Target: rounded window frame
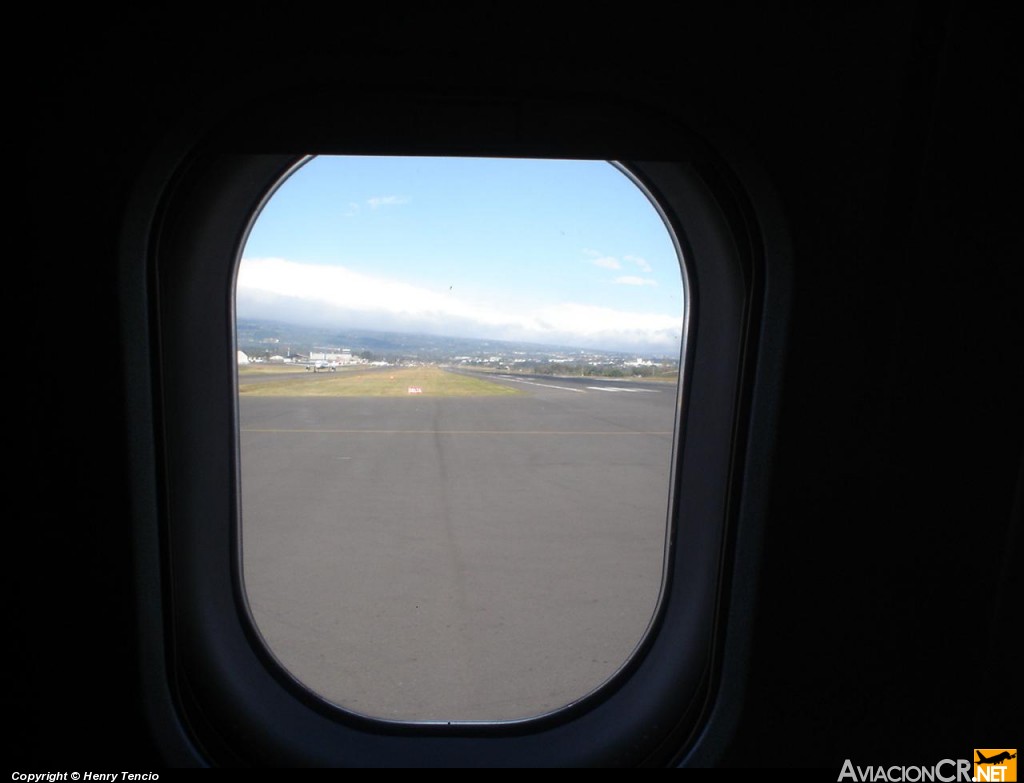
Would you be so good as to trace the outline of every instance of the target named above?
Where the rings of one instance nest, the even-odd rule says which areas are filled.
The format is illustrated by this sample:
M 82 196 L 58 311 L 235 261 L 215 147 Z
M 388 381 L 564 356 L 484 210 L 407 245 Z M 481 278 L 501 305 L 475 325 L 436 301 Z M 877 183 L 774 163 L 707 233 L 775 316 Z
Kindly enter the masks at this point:
M 143 673 L 152 723 L 161 725 L 167 752 L 196 762 L 365 767 L 400 760 L 411 765 L 623 765 L 676 760 L 709 715 L 720 674 L 734 560 L 739 493 L 750 423 L 749 397 L 764 304 L 764 244 L 752 208 L 729 167 L 704 145 L 681 143 L 674 161 L 618 163 L 649 195 L 677 239 L 686 268 L 687 323 L 680 386 L 687 401 L 677 425 L 667 578 L 655 626 L 631 661 L 600 690 L 552 714 L 519 721 L 449 724 L 390 722 L 355 715 L 328 704 L 282 673 L 245 618 L 237 540 L 238 432 L 233 299 L 237 259 L 251 223 L 283 175 L 309 153 L 239 153 L 220 144 L 201 145 L 195 154 L 165 164 L 147 186 L 135 224 L 128 227 L 122 257 L 129 318 L 145 324 L 144 334 L 126 342 L 136 368 L 149 378 L 134 427 L 152 427 L 154 448 L 137 462 L 137 558 L 146 574 L 140 613 L 150 665 Z M 445 150 L 399 149 L 388 140 L 376 150 L 396 154 L 445 154 Z M 563 157 L 512 144 L 518 157 Z M 446 154 L 490 154 L 490 150 L 458 144 Z M 757 507 L 752 507 L 746 529 L 756 531 Z M 316 154 L 341 151 L 331 143 Z M 346 151 L 368 153 L 355 143 Z

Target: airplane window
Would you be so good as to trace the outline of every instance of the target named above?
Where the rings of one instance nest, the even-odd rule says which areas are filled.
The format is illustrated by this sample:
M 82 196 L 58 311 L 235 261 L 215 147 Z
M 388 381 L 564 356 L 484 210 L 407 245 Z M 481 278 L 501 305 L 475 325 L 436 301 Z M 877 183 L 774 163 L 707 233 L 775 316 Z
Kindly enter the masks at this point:
M 371 718 L 418 722 L 503 722 L 538 717 L 575 703 L 611 680 L 642 643 L 657 612 L 664 584 L 686 294 L 676 239 L 644 191 L 617 166 L 601 161 L 323 156 L 308 159 L 281 182 L 252 225 L 237 272 L 235 293 L 241 499 L 241 570 L 249 613 L 268 651 L 291 677 L 329 703 Z

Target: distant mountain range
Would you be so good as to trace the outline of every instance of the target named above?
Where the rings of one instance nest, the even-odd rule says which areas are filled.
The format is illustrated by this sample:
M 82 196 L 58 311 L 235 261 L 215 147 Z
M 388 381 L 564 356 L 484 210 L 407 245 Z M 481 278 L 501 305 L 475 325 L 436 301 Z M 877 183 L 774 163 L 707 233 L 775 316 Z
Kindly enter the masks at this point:
M 349 349 L 355 354 L 368 351 L 378 358 L 417 358 L 423 360 L 442 360 L 460 356 L 480 357 L 488 355 L 521 356 L 529 358 L 607 357 L 611 358 L 636 357 L 635 353 L 597 350 L 572 346 L 511 342 L 507 341 L 379 331 L 304 326 L 277 321 L 239 318 L 237 322 L 237 343 L 239 349 L 251 354 L 307 354 L 314 350 Z M 678 357 L 650 354 L 643 358 L 674 360 Z

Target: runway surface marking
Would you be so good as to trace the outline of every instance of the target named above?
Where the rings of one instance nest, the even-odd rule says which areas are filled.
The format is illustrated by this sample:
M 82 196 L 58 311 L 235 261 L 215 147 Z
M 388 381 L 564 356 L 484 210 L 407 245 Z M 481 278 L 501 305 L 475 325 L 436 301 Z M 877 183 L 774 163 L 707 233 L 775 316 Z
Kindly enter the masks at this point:
M 540 383 L 532 381 L 528 381 L 508 376 L 504 376 L 498 375 L 497 378 L 523 384 L 568 391 L 579 393 L 586 393 L 583 389 L 562 386 L 550 384 Z
M 614 392 L 622 392 L 635 393 L 639 392 L 654 393 L 660 393 L 662 390 L 637 388 L 611 387 L 606 387 L 588 386 L 587 389 L 599 391 Z

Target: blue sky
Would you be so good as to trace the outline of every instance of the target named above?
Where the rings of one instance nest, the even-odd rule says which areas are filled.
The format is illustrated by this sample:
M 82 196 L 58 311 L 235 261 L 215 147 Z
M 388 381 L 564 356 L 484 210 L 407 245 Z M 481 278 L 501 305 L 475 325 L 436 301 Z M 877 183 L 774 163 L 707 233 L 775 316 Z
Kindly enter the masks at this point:
M 238 317 L 269 318 L 314 325 L 422 332 L 664 354 L 678 354 L 683 308 L 682 283 L 676 252 L 665 225 L 645 195 L 615 167 L 601 161 L 572 161 L 338 156 L 313 158 L 284 181 L 258 216 L 246 244 L 238 274 L 236 301 Z

